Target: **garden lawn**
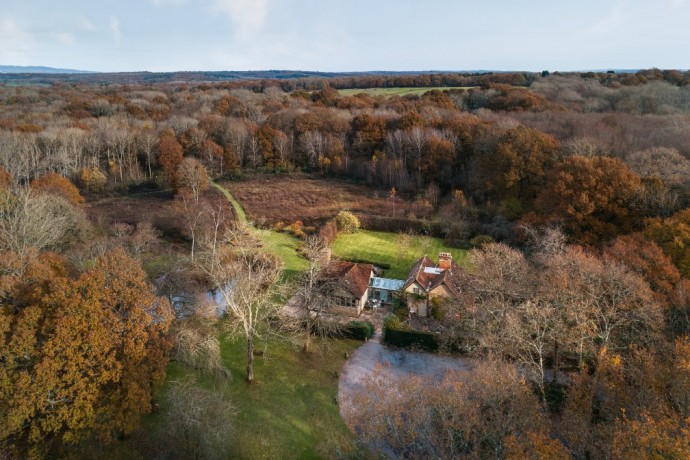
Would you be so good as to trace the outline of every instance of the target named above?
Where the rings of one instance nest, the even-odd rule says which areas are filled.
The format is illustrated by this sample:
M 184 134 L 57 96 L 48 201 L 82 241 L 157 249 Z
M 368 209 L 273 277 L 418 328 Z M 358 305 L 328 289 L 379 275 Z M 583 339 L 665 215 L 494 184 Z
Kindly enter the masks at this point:
M 303 272 L 307 269 L 308 261 L 297 253 L 302 241 L 290 234 L 277 232 L 270 230 L 256 230 L 257 234 L 265 246 L 266 250 L 278 256 L 284 261 L 284 267 L 283 278 L 286 280 L 294 279 L 299 273 Z
M 412 264 L 425 254 L 429 256 L 432 260 L 437 261 L 439 252 L 450 252 L 457 263 L 461 265 L 465 262 L 467 252 L 462 249 L 446 247 L 441 239 L 422 236 L 411 236 L 407 247 L 402 243 L 406 237 L 401 234 L 361 230 L 353 234 L 340 234 L 332 246 L 333 256 L 343 259 L 354 259 L 367 260 L 375 264 L 388 264 L 392 267 L 381 276 L 397 279 L 406 279 Z
M 338 375 L 345 362 L 345 353 L 351 353 L 362 343 L 354 340 L 329 340 L 327 349 L 306 356 L 301 350 L 286 342 L 269 341 L 265 349 L 257 342 L 258 350 L 264 351 L 264 355 L 255 358 L 255 383 L 247 384 L 244 379 L 246 364 L 245 342 L 240 340 L 222 342 L 222 353 L 225 364 L 231 371 L 233 379 L 228 385 L 228 394 L 237 411 L 235 422 L 234 443 L 238 449 L 234 457 L 251 459 L 256 458 L 278 459 L 291 458 L 324 458 L 324 451 L 332 451 L 335 445 L 350 444 L 353 438 L 351 433 L 341 418 L 337 403 Z

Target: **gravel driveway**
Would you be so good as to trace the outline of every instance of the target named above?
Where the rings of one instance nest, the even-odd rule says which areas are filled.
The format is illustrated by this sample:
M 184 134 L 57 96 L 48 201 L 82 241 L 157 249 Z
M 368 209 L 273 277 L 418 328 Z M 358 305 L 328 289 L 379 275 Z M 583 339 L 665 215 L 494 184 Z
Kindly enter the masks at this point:
M 474 366 L 471 359 L 443 356 L 434 354 L 401 350 L 394 350 L 384 347 L 381 343 L 381 333 L 378 329 L 375 335 L 370 340 L 355 351 L 346 362 L 340 374 L 338 396 L 341 416 L 349 427 L 349 418 L 352 408 L 351 400 L 354 394 L 363 388 L 362 382 L 371 375 L 377 365 L 381 365 L 384 379 L 394 382 L 412 375 L 428 376 L 439 381 L 448 370 L 471 370 Z

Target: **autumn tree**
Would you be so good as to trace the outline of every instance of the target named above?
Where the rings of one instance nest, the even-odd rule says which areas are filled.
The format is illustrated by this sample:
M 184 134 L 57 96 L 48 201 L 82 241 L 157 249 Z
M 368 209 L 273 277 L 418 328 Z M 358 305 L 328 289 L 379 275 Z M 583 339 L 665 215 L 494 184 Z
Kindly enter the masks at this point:
M 94 267 L 75 278 L 68 278 L 63 260 L 43 257 L 30 264 L 23 277 L 19 279 L 4 298 L 0 310 L 0 410 L 0 440 L 7 442 L 16 455 L 41 456 L 67 445 L 75 444 L 94 435 L 106 442 L 119 435 L 131 433 L 138 424 L 139 416 L 151 410 L 152 388 L 164 378 L 170 343 L 167 336 L 171 315 L 168 300 L 156 297 L 140 266 L 121 251 L 117 250 L 96 260 Z
M 14 179 L 10 173 L 0 166 L 0 190 L 5 190 L 9 188 L 14 183 Z
M 655 242 L 645 239 L 641 233 L 618 236 L 609 246 L 604 247 L 604 256 L 625 265 L 631 270 L 642 276 L 650 285 L 664 303 L 668 303 L 673 294 L 676 285 L 680 280 L 680 273 L 671 260 Z
M 350 142 L 354 150 L 363 154 L 370 154 L 377 150 L 383 150 L 386 133 L 386 122 L 382 117 L 366 114 L 357 115 L 352 121 L 349 136 Z
M 690 208 L 677 213 L 668 219 L 663 220 L 660 218 L 646 219 L 645 224 L 644 235 L 651 240 L 657 243 L 663 250 L 673 261 L 685 278 L 690 277 Z
M 527 206 L 531 205 L 544 184 L 548 170 L 556 163 L 559 146 L 558 142 L 554 138 L 536 130 L 522 126 L 507 130 L 500 138 L 493 152 L 482 157 L 479 161 L 481 172 L 481 176 L 486 178 L 484 185 L 491 196 L 501 199 L 514 197 Z
M 222 147 L 212 140 L 207 139 L 201 144 L 200 154 L 208 170 L 213 174 L 219 173 L 217 174 L 223 175 L 224 167 L 224 151 Z
M 37 178 L 32 181 L 30 185 L 31 189 L 38 193 L 44 193 L 56 195 L 63 198 L 72 205 L 77 205 L 83 203 L 84 200 L 79 191 L 72 182 L 58 174 L 52 173 Z
M 606 157 L 593 157 L 571 156 L 559 163 L 549 174 L 547 181 L 536 202 L 536 210 L 548 222 L 560 222 L 575 241 L 591 244 L 598 244 L 609 240 L 621 233 L 631 232 L 634 225 L 634 214 L 631 209 L 631 200 L 640 186 L 640 178 L 628 169 L 620 160 Z
M 187 157 L 182 160 L 178 167 L 176 175 L 177 179 L 177 187 L 179 192 L 191 194 L 197 204 L 201 193 L 208 189 L 209 185 L 209 178 L 206 169 L 200 161 L 194 158 Z
M 183 159 L 183 149 L 175 137 L 174 132 L 170 131 L 166 131 L 161 136 L 157 147 L 158 155 L 158 162 L 166 175 L 169 182 L 174 186 L 177 184 L 177 171 Z

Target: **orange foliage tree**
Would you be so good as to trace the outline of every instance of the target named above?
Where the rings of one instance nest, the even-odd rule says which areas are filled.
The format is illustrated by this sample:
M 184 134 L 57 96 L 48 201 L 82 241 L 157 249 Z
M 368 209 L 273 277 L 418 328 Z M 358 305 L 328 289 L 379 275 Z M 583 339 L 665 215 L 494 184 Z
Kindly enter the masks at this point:
M 52 194 L 60 196 L 70 203 L 74 205 L 83 203 L 84 199 L 77 188 L 72 182 L 60 175 L 55 173 L 51 173 L 37 178 L 32 181 L 30 185 L 35 192 Z
M 170 344 L 167 333 L 171 318 L 170 303 L 163 298 L 156 297 L 141 267 L 121 250 L 116 250 L 97 259 L 94 267 L 75 278 L 67 277 L 65 263 L 57 256 L 42 256 L 30 263 L 23 275 L 15 278 L 13 283 L 4 282 L 6 290 L 0 309 L 0 443 L 6 443 L 17 457 L 42 456 L 95 435 L 106 442 L 119 435 L 130 433 L 137 426 L 140 415 L 151 410 L 152 388 L 163 381 Z
M 517 198 L 524 204 L 530 204 L 534 199 L 544 183 L 548 169 L 555 164 L 559 146 L 558 142 L 552 137 L 537 130 L 521 126 L 506 131 L 500 139 L 495 151 L 480 160 L 481 167 L 483 174 L 486 178 L 484 186 L 491 195 L 499 199 Z
M 634 173 L 620 160 L 606 157 L 594 157 L 572 156 L 559 163 L 549 175 L 547 181 L 536 202 L 537 212 L 548 222 L 562 222 L 565 230 L 577 241 L 588 244 L 599 244 L 607 241 L 622 233 L 627 233 L 632 230 L 635 221 L 630 204 L 640 185 L 640 178 Z
M 183 158 L 183 150 L 182 146 L 177 140 L 172 132 L 164 132 L 160 139 L 158 146 L 158 161 L 166 175 L 171 185 L 175 186 L 177 178 L 177 170 Z
M 673 261 L 686 278 L 690 278 L 690 208 L 677 213 L 670 218 L 664 220 L 660 218 L 648 219 L 645 223 L 645 228 L 644 233 L 646 237 L 656 242 Z

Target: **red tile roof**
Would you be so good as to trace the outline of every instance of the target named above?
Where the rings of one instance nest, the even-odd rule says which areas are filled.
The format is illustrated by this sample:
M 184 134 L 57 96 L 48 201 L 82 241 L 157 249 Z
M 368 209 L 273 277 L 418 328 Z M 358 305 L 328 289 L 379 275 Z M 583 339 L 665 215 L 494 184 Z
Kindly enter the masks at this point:
M 414 264 L 402 289 L 406 289 L 416 281 L 426 292 L 430 292 L 443 284 L 453 293 L 456 289 L 450 281 L 449 276 L 459 266 L 452 260 L 450 270 L 443 270 L 439 273 L 427 272 L 425 268 L 439 268 L 426 254 Z
M 333 261 L 323 269 L 322 276 L 327 279 L 337 280 L 354 296 L 359 299 L 365 294 L 369 286 L 371 276 L 374 266 L 370 264 L 356 263 L 344 261 Z

